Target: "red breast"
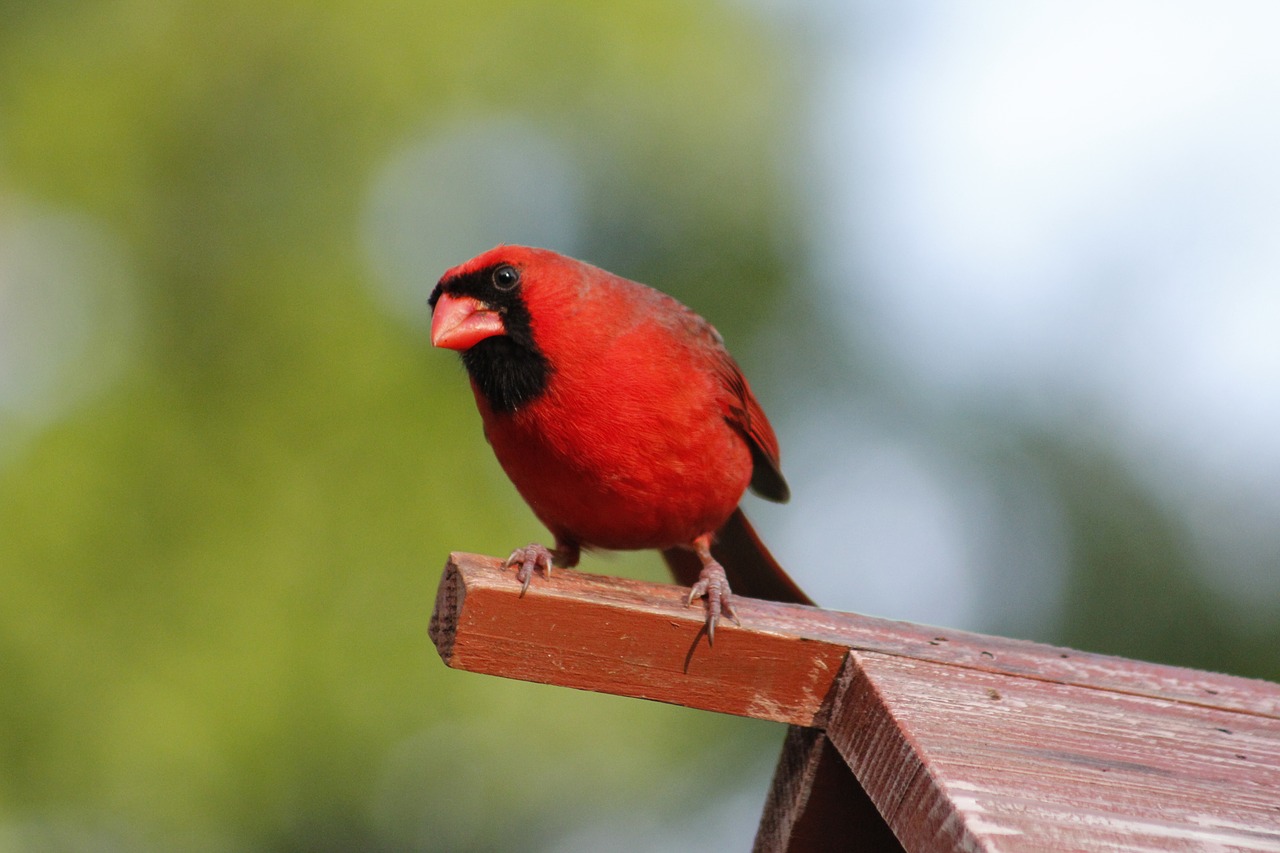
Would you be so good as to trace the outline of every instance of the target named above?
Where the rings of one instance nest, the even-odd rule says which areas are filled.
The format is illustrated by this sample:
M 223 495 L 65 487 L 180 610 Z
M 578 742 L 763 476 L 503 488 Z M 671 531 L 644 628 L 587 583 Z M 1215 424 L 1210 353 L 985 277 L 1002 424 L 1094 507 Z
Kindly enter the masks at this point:
M 717 529 L 733 512 L 762 458 L 786 491 L 777 470 L 777 439 L 712 326 L 672 298 L 598 268 L 546 250 L 501 246 L 445 273 L 433 296 L 433 343 L 462 351 L 488 438 L 502 466 L 537 515 L 557 537 L 607 549 L 667 548 Z

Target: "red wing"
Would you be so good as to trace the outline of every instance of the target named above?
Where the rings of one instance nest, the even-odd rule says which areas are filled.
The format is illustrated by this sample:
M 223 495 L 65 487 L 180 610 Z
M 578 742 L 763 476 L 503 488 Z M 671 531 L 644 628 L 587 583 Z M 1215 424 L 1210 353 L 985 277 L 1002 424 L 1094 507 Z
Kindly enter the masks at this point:
M 786 502 L 789 498 L 789 488 L 780 470 L 779 449 L 777 438 L 762 408 L 754 396 L 740 368 L 729 353 L 722 348 L 718 351 L 717 373 L 729 393 L 725 414 L 726 420 L 743 434 L 751 450 L 753 459 L 752 490 L 762 497 L 778 502 Z
M 786 502 L 791 494 L 780 469 L 779 450 L 777 438 L 762 408 L 754 396 L 739 366 L 726 349 L 719 333 L 710 323 L 677 301 L 662 293 L 645 288 L 648 295 L 662 304 L 653 311 L 656 316 L 663 317 L 680 339 L 690 341 L 691 356 L 697 361 L 708 359 L 725 392 L 720 399 L 725 420 L 743 435 L 751 451 L 753 462 L 751 489 L 762 497 L 777 502 Z

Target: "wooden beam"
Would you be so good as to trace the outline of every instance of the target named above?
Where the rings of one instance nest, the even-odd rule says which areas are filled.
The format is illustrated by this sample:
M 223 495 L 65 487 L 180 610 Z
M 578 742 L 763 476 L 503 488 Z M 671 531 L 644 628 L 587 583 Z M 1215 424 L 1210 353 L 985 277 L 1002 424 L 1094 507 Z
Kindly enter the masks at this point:
M 1044 851 L 1220 850 L 1280 852 L 1280 723 L 1275 718 L 1192 703 L 987 672 L 871 652 L 854 652 L 826 731 L 905 848 L 916 853 L 950 853 L 955 850 Z M 1261 683 L 1269 693 L 1280 692 L 1280 686 Z
M 846 655 L 854 650 L 990 673 L 1162 699 L 1280 719 L 1280 686 L 1265 682 L 1075 651 L 1070 649 L 794 605 L 740 598 L 735 604 L 742 626 L 722 621 L 713 647 L 706 640 L 701 606 L 685 606 L 682 588 L 559 569 L 549 580 L 538 575 L 523 598 L 513 575 L 494 558 L 456 552 L 451 556 L 441 581 L 430 631 L 443 660 L 451 667 L 520 679 L 662 701 L 726 713 L 807 726 L 824 726 L 832 687 Z
M 429 632 L 446 664 L 451 667 L 495 675 L 665 702 L 760 719 L 808 725 L 822 722 L 824 702 L 847 650 L 836 643 L 810 643 L 802 637 L 771 630 L 768 614 L 752 600 L 742 599 L 738 612 L 744 628 L 722 619 L 712 647 L 704 630 L 705 612 L 699 602 L 686 607 L 682 588 L 557 569 L 550 580 L 538 576 L 523 597 L 512 573 L 502 570 L 499 561 L 474 555 L 453 554 L 441 582 Z
M 756 842 L 757 851 L 814 851 L 829 842 L 842 849 L 902 849 L 916 853 L 948 853 L 955 850 L 1025 851 L 1213 850 L 1280 851 L 1280 684 L 1085 653 L 1046 645 L 747 599 L 734 602 L 743 624 L 721 624 L 713 648 L 705 636 L 702 607 L 686 607 L 682 588 L 559 570 L 552 579 L 538 577 L 523 599 L 513 575 L 492 558 L 454 554 L 442 579 L 429 633 L 447 664 L 461 669 L 650 699 L 823 729 L 790 731 Z
M 794 726 L 789 728 L 762 815 L 753 847 L 755 853 L 823 853 L 830 850 L 873 851 L 880 853 L 904 853 L 903 848 L 839 752 L 822 730 Z

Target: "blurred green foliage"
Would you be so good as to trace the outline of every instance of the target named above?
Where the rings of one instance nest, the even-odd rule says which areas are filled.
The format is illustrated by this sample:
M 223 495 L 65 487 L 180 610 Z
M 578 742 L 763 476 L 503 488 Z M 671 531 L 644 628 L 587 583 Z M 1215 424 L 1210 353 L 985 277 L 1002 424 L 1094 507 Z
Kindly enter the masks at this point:
M 514 114 L 566 148 L 584 179 L 584 258 L 680 295 L 738 341 L 761 329 L 775 298 L 793 281 L 799 226 L 778 153 L 794 131 L 792 72 L 779 45 L 742 11 L 710 3 L 475 2 L 0 2 L 0 227 L 35 210 L 85 217 L 128 258 L 134 330 L 124 370 L 105 390 L 37 427 L 0 412 L 0 850 L 111 849 L 444 850 L 533 849 L 588 821 L 635 813 L 679 816 L 773 754 L 779 728 L 653 705 L 447 672 L 424 636 L 440 567 L 450 549 L 494 552 L 543 535 L 490 457 L 457 359 L 431 350 L 422 332 L 380 308 L 360 233 L 371 180 L 404 144 L 438 128 Z M 1040 635 L 1087 648 L 1272 677 L 1280 676 L 1280 635 L 1271 623 L 1241 623 L 1201 588 L 1175 518 L 1102 449 L 1024 431 L 993 416 L 981 424 L 1051 478 L 1069 526 L 1072 574 L 1066 620 Z M 830 393 L 868 393 L 910 409 L 895 381 L 845 349 L 813 295 L 789 292 L 810 339 L 791 341 L 781 368 Z M 652 554 L 594 564 L 609 571 L 663 576 Z M 937 428 L 954 436 L 973 425 L 967 421 Z M 434 281 L 421 280 L 421 314 Z
M 613 699 L 460 676 L 441 667 L 424 633 L 439 570 L 449 549 L 496 550 L 541 534 L 489 455 L 458 363 L 375 305 L 358 229 L 372 174 L 410 136 L 442 122 L 515 112 L 582 153 L 600 228 L 589 236 L 637 275 L 661 275 L 688 298 L 711 262 L 747 271 L 751 287 L 725 295 L 704 287 L 705 307 L 767 299 L 781 262 L 770 246 L 779 189 L 766 155 L 781 101 L 770 87 L 769 44 L 740 19 L 712 6 L 674 2 L 635 6 L 587 3 L 53 2 L 0 4 L 0 220 L 21 201 L 85 214 L 126 247 L 133 270 L 139 338 L 123 378 L 20 446 L 0 475 L 0 849 L 523 849 L 629 797 L 647 797 L 648 809 L 681 808 L 690 788 L 651 780 L 710 761 L 719 771 L 754 759 L 749 743 L 771 750 L 775 729 Z M 728 731 L 742 744 L 720 749 L 709 734 Z M 654 560 L 631 560 L 658 578 Z

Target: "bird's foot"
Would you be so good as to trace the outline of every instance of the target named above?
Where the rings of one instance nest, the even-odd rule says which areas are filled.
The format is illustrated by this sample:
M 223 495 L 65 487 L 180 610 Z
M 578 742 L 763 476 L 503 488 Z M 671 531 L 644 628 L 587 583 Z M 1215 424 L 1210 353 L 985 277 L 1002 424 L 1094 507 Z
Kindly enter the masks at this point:
M 516 579 L 521 582 L 521 597 L 525 594 L 536 570 L 541 567 L 546 577 L 550 578 L 555 555 L 552 550 L 541 544 L 532 543 L 527 546 L 515 549 L 505 561 L 504 568 L 516 568 Z
M 729 617 L 736 624 L 741 624 L 732 606 L 732 593 L 723 567 L 716 561 L 708 559 L 704 564 L 697 581 L 690 590 L 686 604 L 691 604 L 696 598 L 705 597 L 707 613 L 706 628 L 709 642 L 713 642 L 716 626 L 722 614 Z
M 555 549 L 550 549 L 536 542 L 514 550 L 504 563 L 504 568 L 516 568 L 516 579 L 522 583 L 520 596 L 525 594 L 537 569 L 542 568 L 544 575 L 550 579 L 553 565 L 569 568 L 576 566 L 580 555 L 579 547 L 575 543 L 558 541 Z

